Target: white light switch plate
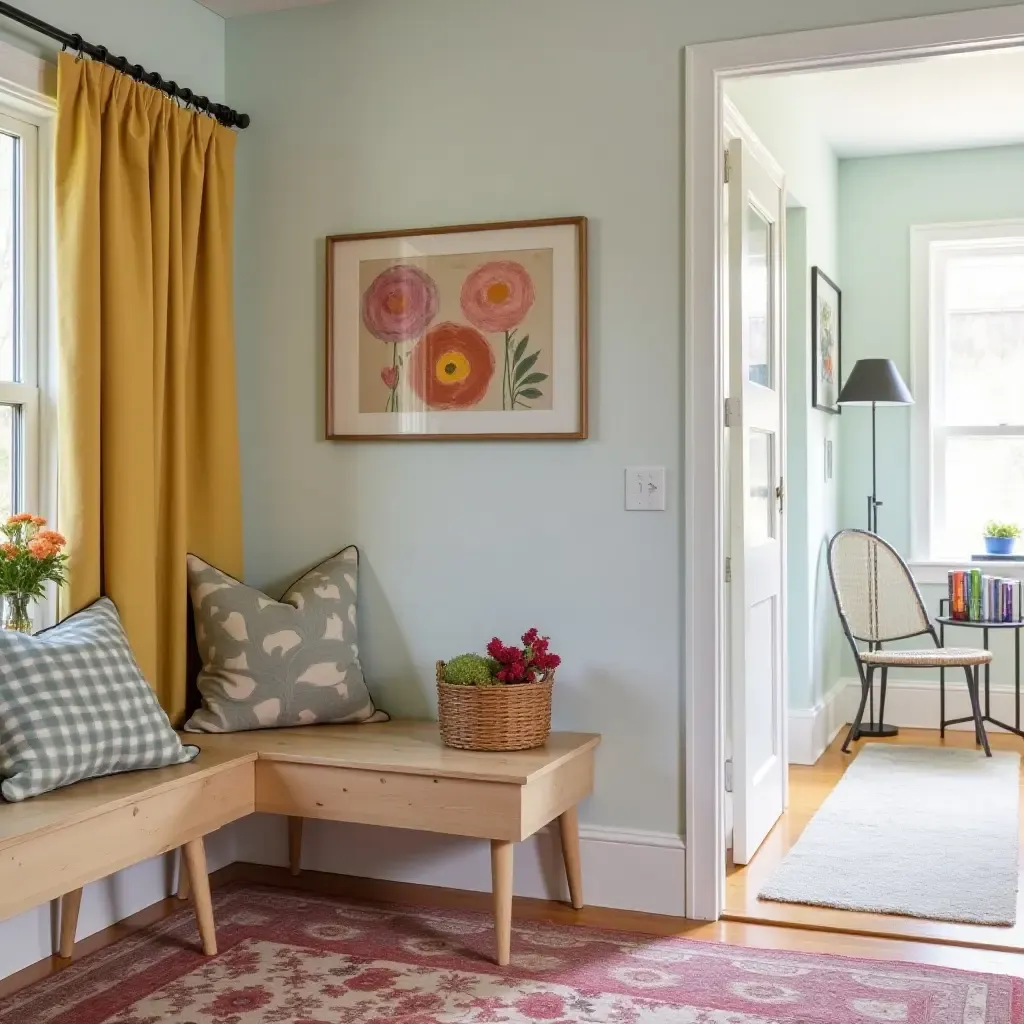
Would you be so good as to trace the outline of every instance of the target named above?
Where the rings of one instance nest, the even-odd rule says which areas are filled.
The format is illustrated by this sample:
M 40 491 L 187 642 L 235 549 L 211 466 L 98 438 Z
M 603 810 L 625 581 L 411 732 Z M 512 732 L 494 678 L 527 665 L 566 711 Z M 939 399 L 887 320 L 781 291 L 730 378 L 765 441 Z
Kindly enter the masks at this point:
M 666 496 L 665 467 L 647 467 L 627 467 L 625 477 L 625 506 L 627 511 L 666 511 Z

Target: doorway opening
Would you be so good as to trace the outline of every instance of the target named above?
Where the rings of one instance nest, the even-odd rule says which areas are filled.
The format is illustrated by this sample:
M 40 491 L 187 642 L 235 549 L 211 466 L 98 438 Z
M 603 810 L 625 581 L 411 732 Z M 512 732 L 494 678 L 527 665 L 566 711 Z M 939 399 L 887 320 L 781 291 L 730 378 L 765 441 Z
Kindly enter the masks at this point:
M 870 420 L 863 410 L 835 408 L 839 390 L 858 358 L 892 357 L 913 391 L 935 392 L 916 368 L 911 306 L 917 286 L 911 264 L 911 227 L 1015 220 L 1024 210 L 995 207 L 993 179 L 980 169 L 972 208 L 950 183 L 972 151 L 998 163 L 1024 152 L 1024 123 L 1009 124 L 999 100 L 1015 62 L 1024 62 L 1024 15 L 1006 9 L 696 47 L 687 50 L 687 513 L 686 517 L 687 901 L 689 916 L 779 923 L 1024 948 L 1008 929 L 943 938 L 941 928 L 982 928 L 760 900 L 757 892 L 849 766 L 839 749 L 862 692 L 836 616 L 825 557 L 829 539 L 843 527 L 864 527 L 864 495 L 871 491 Z M 1014 509 L 1024 501 L 1024 462 L 1017 496 L 1015 424 L 936 422 L 934 403 L 924 403 L 934 428 L 924 428 L 916 409 L 879 410 L 879 531 L 910 562 L 933 616 L 953 563 L 972 552 L 919 547 L 922 517 L 936 539 L 974 531 L 971 504 L 940 481 L 924 482 L 912 440 L 925 435 L 932 469 L 935 436 L 953 426 L 1009 427 L 986 452 L 950 441 L 948 470 L 987 458 L 985 479 L 1001 478 L 982 503 Z M 929 676 L 914 684 L 902 676 L 890 686 L 885 718 L 903 727 L 895 745 L 938 746 L 938 680 Z M 1006 715 L 1012 687 L 1013 647 L 1003 650 L 994 637 L 993 716 Z M 946 186 L 936 183 L 930 207 L 923 166 L 929 155 L 945 166 Z M 748 200 L 760 181 L 758 200 L 738 206 L 723 179 L 739 174 Z M 958 731 L 945 735 L 946 747 L 974 749 L 974 734 Z M 1011 734 L 992 740 L 996 750 L 1024 749 L 1024 742 Z M 1000 401 L 999 373 L 986 365 L 991 405 Z M 831 338 L 821 317 L 822 296 L 834 300 Z M 782 214 L 774 219 L 770 186 L 781 178 Z M 907 329 L 894 329 L 885 306 L 900 306 Z M 882 172 L 902 180 L 903 194 L 880 186 Z M 1015 314 L 1015 298 L 977 312 Z M 975 300 L 993 276 L 975 268 Z M 982 82 L 972 104 L 957 80 Z M 898 281 L 890 259 L 898 248 L 907 267 Z M 821 374 L 830 358 L 835 392 Z M 914 212 L 902 208 L 909 193 L 921 204 Z M 754 405 L 771 391 L 773 409 Z M 961 203 L 941 205 L 952 191 Z M 966 702 L 966 687 L 949 699 Z

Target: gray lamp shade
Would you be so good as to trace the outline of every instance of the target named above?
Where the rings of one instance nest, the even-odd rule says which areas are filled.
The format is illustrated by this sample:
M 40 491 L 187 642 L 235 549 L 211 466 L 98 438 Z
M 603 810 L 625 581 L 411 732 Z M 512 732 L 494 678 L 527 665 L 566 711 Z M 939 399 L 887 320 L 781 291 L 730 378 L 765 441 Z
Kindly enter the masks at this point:
M 892 360 L 884 358 L 871 358 L 858 360 L 841 391 L 837 401 L 838 405 L 876 404 L 905 405 L 913 404 L 914 400 Z

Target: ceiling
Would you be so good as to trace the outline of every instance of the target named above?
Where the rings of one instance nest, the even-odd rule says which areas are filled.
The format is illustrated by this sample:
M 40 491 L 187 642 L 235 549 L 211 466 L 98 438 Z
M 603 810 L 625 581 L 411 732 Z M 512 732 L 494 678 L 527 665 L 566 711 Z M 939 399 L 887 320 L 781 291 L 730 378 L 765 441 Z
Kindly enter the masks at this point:
M 225 17 L 231 17 L 254 13 L 282 10 L 322 3 L 332 2 L 332 0 L 199 0 L 204 6 Z
M 1024 47 L 979 53 L 942 56 L 894 64 L 739 81 L 742 91 L 785 88 L 788 100 L 816 122 L 819 131 L 841 158 L 1024 143 Z

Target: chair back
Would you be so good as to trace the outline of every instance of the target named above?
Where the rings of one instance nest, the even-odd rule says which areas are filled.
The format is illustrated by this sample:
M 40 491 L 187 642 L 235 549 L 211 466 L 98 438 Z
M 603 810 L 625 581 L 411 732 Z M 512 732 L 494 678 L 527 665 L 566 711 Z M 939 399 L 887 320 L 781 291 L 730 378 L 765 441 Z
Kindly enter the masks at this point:
M 909 568 L 892 546 L 875 534 L 860 530 L 844 530 L 834 536 L 829 545 L 828 554 L 829 573 L 839 615 L 848 638 L 874 643 L 882 643 L 930 632 L 931 625 L 924 603 Z

